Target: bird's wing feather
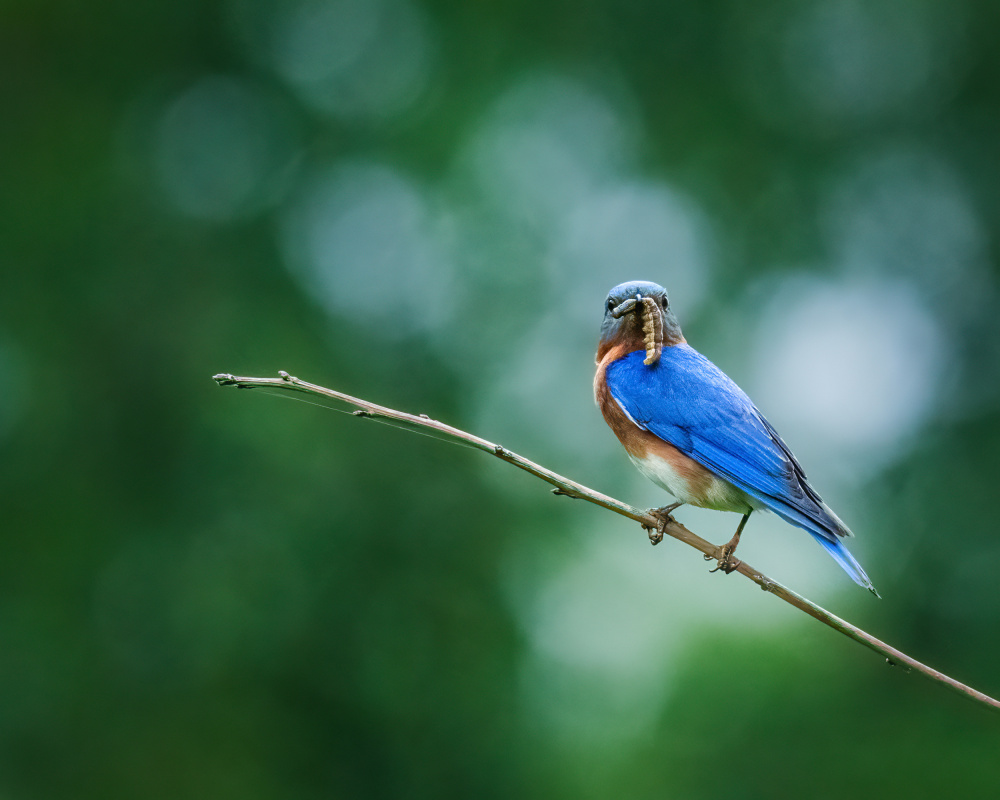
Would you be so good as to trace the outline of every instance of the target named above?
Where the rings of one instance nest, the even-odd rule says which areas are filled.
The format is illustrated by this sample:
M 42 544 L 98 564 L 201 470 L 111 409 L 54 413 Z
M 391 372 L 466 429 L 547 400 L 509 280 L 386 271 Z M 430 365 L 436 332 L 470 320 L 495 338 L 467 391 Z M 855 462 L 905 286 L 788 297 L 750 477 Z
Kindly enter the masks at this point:
M 610 394 L 627 412 L 636 423 L 757 499 L 791 523 L 831 542 L 849 533 L 808 484 L 804 473 L 792 454 L 742 390 L 710 361 L 685 344 L 664 349 L 658 362 L 652 368 L 643 364 L 644 352 L 635 352 L 610 364 L 605 374 Z

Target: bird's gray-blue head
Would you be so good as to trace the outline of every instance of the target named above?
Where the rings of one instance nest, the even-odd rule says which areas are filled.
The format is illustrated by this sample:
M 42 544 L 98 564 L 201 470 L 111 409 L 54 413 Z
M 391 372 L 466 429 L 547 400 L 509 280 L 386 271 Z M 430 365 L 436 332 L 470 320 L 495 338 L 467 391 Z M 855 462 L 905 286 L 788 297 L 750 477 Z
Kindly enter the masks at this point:
M 663 346 L 672 346 L 685 341 L 678 323 L 670 306 L 666 290 L 660 285 L 645 281 L 630 281 L 614 287 L 609 293 L 605 301 L 604 318 L 601 327 L 601 336 L 597 356 L 599 362 L 612 347 L 624 344 L 623 353 L 644 349 L 647 353 L 646 364 L 655 363 Z

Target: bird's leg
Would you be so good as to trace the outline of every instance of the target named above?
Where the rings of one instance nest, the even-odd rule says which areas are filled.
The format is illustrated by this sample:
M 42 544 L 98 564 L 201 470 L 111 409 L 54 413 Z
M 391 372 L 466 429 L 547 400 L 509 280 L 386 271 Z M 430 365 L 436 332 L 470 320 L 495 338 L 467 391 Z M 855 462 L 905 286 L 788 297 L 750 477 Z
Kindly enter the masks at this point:
M 643 526 L 647 531 L 651 544 L 655 545 L 662 541 L 665 532 L 666 526 L 672 519 L 671 512 L 682 505 L 682 502 L 677 502 L 660 508 L 650 509 L 647 513 L 657 519 L 657 524 L 655 528 L 643 524 Z
M 709 572 L 714 572 L 721 570 L 728 574 L 740 567 L 741 561 L 732 557 L 738 545 L 741 534 L 752 512 L 752 510 L 744 515 L 734 535 L 730 541 L 719 549 L 717 556 L 705 555 L 705 560 L 717 559 L 717 566 Z

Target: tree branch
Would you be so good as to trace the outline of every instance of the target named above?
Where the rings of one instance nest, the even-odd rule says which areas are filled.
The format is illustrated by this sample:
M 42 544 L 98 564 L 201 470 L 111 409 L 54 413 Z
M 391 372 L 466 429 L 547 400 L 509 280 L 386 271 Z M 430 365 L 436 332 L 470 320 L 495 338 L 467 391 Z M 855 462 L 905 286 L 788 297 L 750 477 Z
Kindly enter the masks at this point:
M 214 380 L 221 386 L 235 386 L 242 389 L 271 388 L 301 392 L 341 401 L 356 407 L 355 415 L 380 420 L 387 420 L 413 428 L 429 429 L 493 455 L 551 484 L 554 493 L 584 500 L 634 520 L 647 528 L 655 528 L 659 520 L 648 513 L 568 479 L 497 444 L 423 415 L 414 415 L 377 405 L 355 397 L 300 380 L 282 371 L 279 378 L 238 377 L 227 374 L 214 375 Z M 913 670 L 994 711 L 1000 711 L 1000 702 L 929 667 L 834 615 L 758 571 L 745 562 L 741 562 L 735 571 L 747 577 L 763 589 L 832 628 L 885 657 L 888 664 L 902 667 L 908 672 Z M 717 558 L 719 548 L 671 519 L 666 524 L 664 533 L 700 551 L 708 557 Z

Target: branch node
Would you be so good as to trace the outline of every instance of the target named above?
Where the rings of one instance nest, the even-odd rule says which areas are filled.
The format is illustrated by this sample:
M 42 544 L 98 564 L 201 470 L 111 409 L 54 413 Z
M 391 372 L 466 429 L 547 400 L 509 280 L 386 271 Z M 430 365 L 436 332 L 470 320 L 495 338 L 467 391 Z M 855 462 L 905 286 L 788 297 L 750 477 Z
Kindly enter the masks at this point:
M 213 376 L 213 380 L 217 382 L 221 386 L 235 385 L 236 381 L 233 375 L 225 373 L 221 373 Z
M 580 495 L 576 492 L 564 489 L 560 487 L 556 487 L 551 490 L 551 493 L 555 495 L 568 497 L 572 499 L 580 499 Z
M 507 449 L 500 445 L 494 445 L 494 454 L 502 458 L 508 458 L 512 455 Z
M 353 416 L 364 418 L 369 418 L 373 416 L 372 412 L 367 410 L 359 409 L 351 412 Z
M 294 380 L 292 376 L 287 372 L 282 370 L 278 372 L 282 380 L 290 382 L 290 381 Z

